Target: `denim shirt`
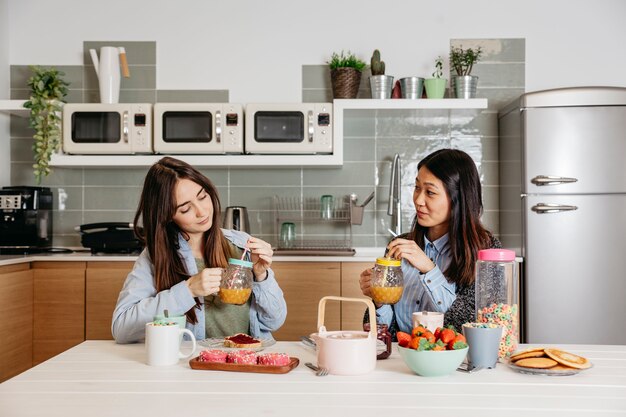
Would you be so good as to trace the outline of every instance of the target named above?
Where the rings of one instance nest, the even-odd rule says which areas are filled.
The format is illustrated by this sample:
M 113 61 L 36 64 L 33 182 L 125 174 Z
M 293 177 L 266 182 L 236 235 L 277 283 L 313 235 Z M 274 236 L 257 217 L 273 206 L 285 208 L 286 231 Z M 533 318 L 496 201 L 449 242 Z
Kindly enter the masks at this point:
M 424 237 L 425 246 L 424 252 L 437 265 L 431 271 L 423 274 L 406 260 L 402 259 L 401 267 L 404 277 L 404 289 L 400 301 L 393 306 L 384 305 L 376 311 L 377 322 L 384 323 L 390 325 L 394 315 L 400 331 L 410 333 L 412 329 L 412 313 L 420 311 L 440 312 L 445 313 L 455 300 L 456 296 L 456 284 L 449 282 L 442 272 L 449 266 L 451 259 L 448 233 L 431 243 L 425 235 Z
M 147 252 L 144 248 L 126 279 L 117 301 L 112 320 L 112 334 L 118 344 L 129 343 L 142 341 L 145 336 L 145 324 L 152 321 L 155 315 L 162 314 L 166 308 L 171 315 L 182 315 L 195 306 L 195 301 L 184 280 L 170 288 L 157 293 L 154 280 L 154 267 Z M 287 312 L 286 302 L 272 270 L 268 269 L 268 277 L 261 282 L 253 282 L 250 310 L 250 335 L 257 338 L 272 339 L 271 332 L 277 330 L 284 323 Z M 189 243 L 179 234 L 179 254 L 183 260 L 190 276 L 198 273 L 197 267 Z M 193 332 L 197 340 L 205 339 L 205 326 L 204 303 L 196 313 L 198 321 L 195 325 L 187 322 L 186 327 Z M 222 229 L 225 237 L 237 247 L 243 248 L 250 236 L 246 233 L 232 230 Z M 199 297 L 202 304 L 204 297 Z

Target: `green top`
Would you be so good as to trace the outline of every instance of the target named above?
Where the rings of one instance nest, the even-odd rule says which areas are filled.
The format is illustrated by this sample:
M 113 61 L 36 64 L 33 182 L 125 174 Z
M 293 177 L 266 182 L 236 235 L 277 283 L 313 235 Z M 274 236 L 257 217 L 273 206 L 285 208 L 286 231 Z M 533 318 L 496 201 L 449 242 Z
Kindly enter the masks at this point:
M 251 298 L 243 305 L 226 304 L 222 302 L 218 294 L 204 296 L 205 329 L 207 338 L 220 338 L 233 335 L 239 333 L 249 334 L 250 310 L 250 306 Z M 196 258 L 195 260 L 199 271 L 205 268 L 204 260 Z M 234 248 L 239 255 L 243 252 L 238 248 Z

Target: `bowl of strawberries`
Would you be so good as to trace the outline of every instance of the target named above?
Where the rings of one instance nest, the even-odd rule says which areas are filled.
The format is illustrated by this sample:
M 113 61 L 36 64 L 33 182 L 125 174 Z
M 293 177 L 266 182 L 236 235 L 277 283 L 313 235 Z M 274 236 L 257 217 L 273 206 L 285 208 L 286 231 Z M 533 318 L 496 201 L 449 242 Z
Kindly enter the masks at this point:
M 413 327 L 411 334 L 403 332 L 397 332 L 399 354 L 405 363 L 412 371 L 421 376 L 428 377 L 443 376 L 454 372 L 467 356 L 468 346 L 465 337 L 451 326 L 436 329 L 434 333 L 422 326 Z

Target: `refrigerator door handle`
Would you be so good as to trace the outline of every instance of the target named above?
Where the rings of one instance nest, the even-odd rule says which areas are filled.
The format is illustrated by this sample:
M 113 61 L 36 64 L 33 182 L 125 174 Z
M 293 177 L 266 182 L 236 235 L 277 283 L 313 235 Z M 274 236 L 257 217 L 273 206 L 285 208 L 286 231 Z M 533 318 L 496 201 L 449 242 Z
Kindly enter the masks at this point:
M 577 178 L 554 176 L 539 175 L 535 177 L 531 180 L 532 183 L 538 186 L 552 185 L 556 185 L 568 183 L 573 183 L 578 181 Z
M 539 214 L 554 213 L 577 210 L 579 207 L 571 205 L 549 204 L 543 203 L 539 203 L 530 208 L 531 210 Z

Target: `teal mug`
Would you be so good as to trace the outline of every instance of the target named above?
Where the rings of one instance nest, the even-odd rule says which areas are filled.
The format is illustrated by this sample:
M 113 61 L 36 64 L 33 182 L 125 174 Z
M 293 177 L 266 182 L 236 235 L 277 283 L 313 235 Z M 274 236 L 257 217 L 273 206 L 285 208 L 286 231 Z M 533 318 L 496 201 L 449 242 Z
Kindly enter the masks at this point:
M 186 317 L 185 315 L 179 316 L 168 316 L 167 318 L 163 315 L 155 315 L 153 319 L 154 323 L 158 324 L 163 325 L 170 323 L 175 323 L 178 325 L 180 329 L 185 329 L 186 327 Z

